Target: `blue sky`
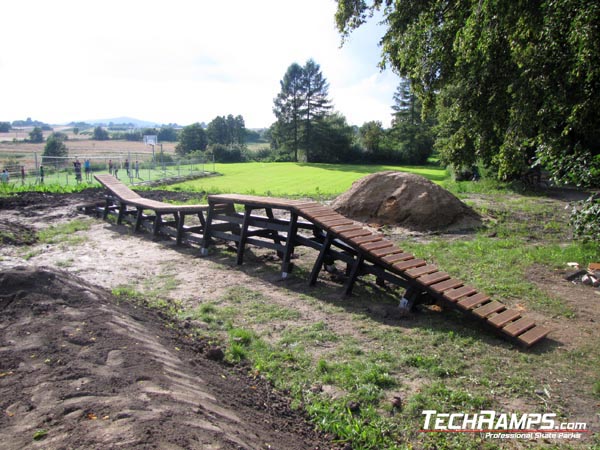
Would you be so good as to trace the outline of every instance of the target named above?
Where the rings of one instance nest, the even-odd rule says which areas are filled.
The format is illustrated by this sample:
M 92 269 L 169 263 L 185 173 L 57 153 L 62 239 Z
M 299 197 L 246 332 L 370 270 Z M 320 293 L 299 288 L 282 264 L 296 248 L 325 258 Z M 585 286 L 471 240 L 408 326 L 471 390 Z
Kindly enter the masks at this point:
M 373 21 L 355 32 L 343 46 L 334 24 L 335 2 L 331 0 L 231 0 L 209 1 L 199 0 L 141 1 L 129 0 L 93 2 L 66 0 L 9 1 L 2 5 L 0 79 L 3 88 L 0 97 L 0 121 L 30 118 L 52 123 L 126 116 L 162 123 L 176 122 L 182 125 L 203 121 L 208 122 L 218 115 L 241 114 L 250 128 L 267 127 L 276 120 L 272 113 L 273 99 L 280 90 L 279 82 L 291 63 L 303 64 L 311 57 L 317 62 L 330 85 L 329 94 L 335 109 L 346 116 L 349 123 L 359 125 L 369 120 L 380 120 L 388 127 L 391 117 L 392 96 L 400 79 L 389 70 L 381 72 L 377 66 L 380 56 L 379 40 L 384 30 Z

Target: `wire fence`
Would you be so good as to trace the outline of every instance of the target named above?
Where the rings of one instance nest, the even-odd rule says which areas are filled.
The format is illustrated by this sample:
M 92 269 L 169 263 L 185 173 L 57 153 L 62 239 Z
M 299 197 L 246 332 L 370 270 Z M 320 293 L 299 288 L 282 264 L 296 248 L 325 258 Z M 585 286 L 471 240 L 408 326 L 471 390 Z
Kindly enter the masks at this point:
M 138 184 L 157 182 L 169 179 L 184 179 L 202 176 L 215 172 L 214 157 L 198 157 L 191 159 L 174 159 L 171 155 L 161 154 L 149 159 L 147 154 L 121 153 L 85 156 L 85 158 L 75 157 L 42 157 L 35 153 L 31 156 L 33 161 L 29 168 L 13 159 L 5 162 L 2 167 L 1 180 L 2 184 L 27 185 L 54 184 L 69 186 L 84 183 L 95 183 L 94 174 L 103 173 L 110 173 L 125 182 L 133 185 Z

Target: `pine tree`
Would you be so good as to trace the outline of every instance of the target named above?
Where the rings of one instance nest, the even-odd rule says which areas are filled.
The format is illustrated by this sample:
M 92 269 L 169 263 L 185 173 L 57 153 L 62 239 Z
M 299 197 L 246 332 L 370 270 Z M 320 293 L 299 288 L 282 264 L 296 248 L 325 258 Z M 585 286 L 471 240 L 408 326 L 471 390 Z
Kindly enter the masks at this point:
M 312 144 L 312 127 L 327 115 L 331 108 L 330 102 L 328 98 L 328 93 L 329 85 L 320 70 L 320 66 L 311 59 L 309 59 L 303 68 L 303 85 L 305 90 L 303 106 L 303 112 L 305 127 L 306 157 L 309 162 L 311 160 L 309 151 Z
M 287 70 L 282 81 L 280 81 L 281 91 L 274 100 L 274 106 L 273 111 L 278 120 L 278 127 L 279 135 L 283 137 L 284 142 L 289 145 L 294 153 L 294 161 L 298 162 L 298 153 L 300 137 L 301 109 L 304 100 L 303 73 L 302 67 L 298 63 L 293 63 Z
M 309 150 L 313 144 L 313 128 L 329 113 L 331 106 L 328 97 L 328 84 L 320 70 L 320 66 L 311 59 L 302 67 L 296 63 L 291 64 L 280 83 L 281 91 L 274 100 L 273 112 L 277 118 L 277 128 L 278 136 L 285 145 L 294 152 L 294 161 L 298 161 L 298 152 L 301 143 L 304 143 L 307 161 L 311 160 Z

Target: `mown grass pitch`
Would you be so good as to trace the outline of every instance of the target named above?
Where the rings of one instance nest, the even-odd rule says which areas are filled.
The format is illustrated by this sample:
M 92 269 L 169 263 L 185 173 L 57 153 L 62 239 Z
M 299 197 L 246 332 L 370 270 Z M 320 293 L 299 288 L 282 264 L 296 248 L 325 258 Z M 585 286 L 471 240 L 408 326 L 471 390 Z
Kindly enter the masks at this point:
M 233 164 L 216 164 L 215 169 L 221 176 L 192 180 L 174 184 L 164 187 L 168 190 L 214 193 L 236 193 L 240 194 L 293 197 L 330 198 L 340 194 L 348 189 L 354 181 L 369 174 L 386 170 L 394 170 L 419 174 L 435 182 L 441 182 L 450 178 L 444 168 L 436 166 L 405 166 L 320 164 L 287 163 L 237 163 Z

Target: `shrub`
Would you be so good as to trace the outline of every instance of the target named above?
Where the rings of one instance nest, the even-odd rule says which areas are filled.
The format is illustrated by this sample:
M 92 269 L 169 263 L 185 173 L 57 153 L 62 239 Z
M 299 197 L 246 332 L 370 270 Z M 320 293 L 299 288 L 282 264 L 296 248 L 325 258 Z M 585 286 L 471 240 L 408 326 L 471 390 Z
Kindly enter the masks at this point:
M 585 200 L 576 203 L 571 211 L 570 222 L 573 228 L 574 235 L 585 240 L 589 240 L 600 241 L 600 194 L 594 194 Z

